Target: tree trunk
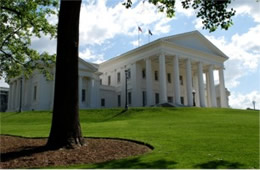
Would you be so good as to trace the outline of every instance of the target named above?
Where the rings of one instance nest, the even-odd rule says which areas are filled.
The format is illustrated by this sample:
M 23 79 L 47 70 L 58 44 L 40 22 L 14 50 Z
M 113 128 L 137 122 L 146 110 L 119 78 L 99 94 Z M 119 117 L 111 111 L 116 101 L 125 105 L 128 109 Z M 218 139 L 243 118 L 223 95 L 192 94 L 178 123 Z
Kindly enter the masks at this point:
M 64 147 L 68 148 L 73 148 L 78 146 L 82 146 L 84 143 L 81 132 L 79 118 L 78 85 L 78 55 L 79 33 L 79 18 L 80 14 L 81 0 L 69 1 L 65 0 L 61 0 L 58 28 L 57 49 L 56 71 L 55 80 L 55 86 L 54 103 L 52 121 L 52 125 L 48 141 L 47 146 L 52 149 L 56 149 Z

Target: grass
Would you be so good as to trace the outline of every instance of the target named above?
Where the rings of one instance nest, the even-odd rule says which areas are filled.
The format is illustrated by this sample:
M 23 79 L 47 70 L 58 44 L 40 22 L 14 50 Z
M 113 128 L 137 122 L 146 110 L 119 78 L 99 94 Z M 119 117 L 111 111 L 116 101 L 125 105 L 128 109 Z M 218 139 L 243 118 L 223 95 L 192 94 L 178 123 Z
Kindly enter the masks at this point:
M 114 137 L 132 139 L 142 141 L 150 144 L 156 148 L 153 151 L 144 155 L 125 159 L 96 164 L 78 165 L 72 166 L 68 168 L 169 168 L 206 168 L 210 169 L 217 168 L 259 168 L 259 112 L 242 110 L 228 109 L 200 108 L 130 108 L 127 112 L 120 114 L 121 110 L 115 109 L 81 110 L 80 115 L 81 125 L 84 136 L 91 137 Z M 1 113 L 1 134 L 8 134 L 32 137 L 48 137 L 51 121 L 51 112 L 24 112 L 22 113 Z M 58 167 L 62 169 L 68 167 Z

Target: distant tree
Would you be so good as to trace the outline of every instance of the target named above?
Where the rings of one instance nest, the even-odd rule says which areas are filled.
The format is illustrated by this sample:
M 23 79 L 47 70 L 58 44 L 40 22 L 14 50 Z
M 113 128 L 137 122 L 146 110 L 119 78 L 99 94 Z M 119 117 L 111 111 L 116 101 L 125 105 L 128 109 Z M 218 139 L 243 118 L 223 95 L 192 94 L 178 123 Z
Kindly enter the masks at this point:
M 0 78 L 2 78 L 5 74 L 7 78 L 15 77 L 21 74 L 21 73 L 27 76 L 31 74 L 33 70 L 38 69 L 42 72 L 48 77 L 50 76 L 47 68 L 51 66 L 55 61 L 55 55 L 50 55 L 45 52 L 41 54 L 37 51 L 31 48 L 31 40 L 32 36 L 40 38 L 43 34 L 47 35 L 48 33 L 53 39 L 56 35 L 56 25 L 53 25 L 48 22 L 47 17 L 48 16 L 57 14 L 58 0 L 2 0 L 0 4 L 0 48 Z

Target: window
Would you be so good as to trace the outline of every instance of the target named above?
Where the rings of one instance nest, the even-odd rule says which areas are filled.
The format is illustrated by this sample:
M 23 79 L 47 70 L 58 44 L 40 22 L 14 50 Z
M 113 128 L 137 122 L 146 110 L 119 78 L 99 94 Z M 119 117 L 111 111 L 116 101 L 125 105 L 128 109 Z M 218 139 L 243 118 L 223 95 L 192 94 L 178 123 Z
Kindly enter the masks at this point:
M 131 101 L 131 92 L 128 92 L 128 103 L 130 106 L 132 102 Z
M 146 91 L 143 91 L 142 94 L 142 98 L 143 100 L 142 99 L 143 106 L 146 106 Z
M 173 103 L 173 97 L 169 96 L 168 97 L 168 101 L 169 103 Z
M 119 71 L 117 74 L 117 83 L 120 83 L 121 78 L 120 73 Z
M 179 76 L 180 84 L 183 85 L 183 77 L 181 76 Z
M 81 97 L 81 101 L 84 102 L 86 98 L 86 93 L 85 95 L 86 91 L 87 90 L 83 89 L 82 90 L 81 96 L 82 95 Z
M 159 93 L 155 93 L 155 103 L 158 104 L 159 104 Z
M 128 75 L 127 73 L 127 78 L 130 79 L 131 77 L 131 70 L 129 68 L 127 71 Z
M 145 79 L 146 77 L 146 70 L 144 68 L 142 71 L 142 78 Z
M 154 77 L 155 75 L 155 80 L 158 81 L 158 71 L 155 71 L 154 74 L 155 74 Z
M 167 74 L 168 82 L 169 83 L 171 83 L 171 74 L 169 73 Z
M 37 86 L 35 84 L 33 92 L 33 100 L 36 101 L 37 97 Z
M 118 107 L 121 107 L 121 95 L 118 95 Z
M 101 100 L 101 106 L 104 107 L 105 105 L 105 99 L 103 97 Z
M 108 76 L 108 85 L 111 85 L 111 76 Z
M 102 79 L 100 79 L 100 85 L 102 85 Z
M 181 103 L 182 104 L 184 105 L 184 97 L 180 97 Z

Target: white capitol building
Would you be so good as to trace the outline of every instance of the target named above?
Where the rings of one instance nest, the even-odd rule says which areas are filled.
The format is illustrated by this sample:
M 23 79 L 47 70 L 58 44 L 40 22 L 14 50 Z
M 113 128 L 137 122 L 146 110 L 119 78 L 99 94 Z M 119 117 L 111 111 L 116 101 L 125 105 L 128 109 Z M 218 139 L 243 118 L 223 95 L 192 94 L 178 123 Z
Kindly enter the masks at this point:
M 167 105 L 180 106 L 213 107 L 228 107 L 228 98 L 229 92 L 225 89 L 224 72 L 224 62 L 229 58 L 198 31 L 194 31 L 162 38 L 127 52 L 119 56 L 113 58 L 100 64 L 95 64 L 87 62 L 81 59 L 79 61 L 79 103 L 81 109 L 94 108 L 99 108 L 124 107 L 126 100 L 126 91 L 128 106 L 134 107 L 153 106 L 167 103 Z M 27 110 L 51 110 L 53 106 L 54 92 L 54 80 L 47 81 L 42 74 L 35 72 L 28 80 L 22 76 L 12 79 L 9 84 L 10 88 L 8 102 L 8 111 Z M 214 77 L 213 71 L 218 71 L 217 77 Z M 214 83 L 218 77 L 219 84 Z M 128 78 L 126 82 L 126 74 Z

